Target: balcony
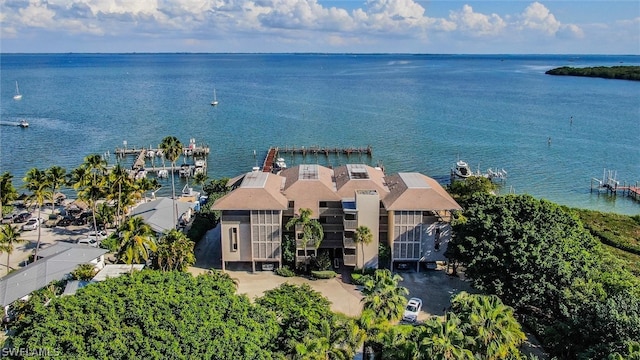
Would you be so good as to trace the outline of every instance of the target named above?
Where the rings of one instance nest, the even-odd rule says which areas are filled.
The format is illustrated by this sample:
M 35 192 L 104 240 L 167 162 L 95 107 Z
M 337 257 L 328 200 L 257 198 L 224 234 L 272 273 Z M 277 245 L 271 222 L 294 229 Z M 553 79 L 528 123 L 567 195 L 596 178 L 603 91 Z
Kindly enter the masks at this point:
M 323 229 L 325 233 L 328 232 L 342 232 L 343 230 L 343 225 L 341 224 L 330 224 L 324 223 L 326 224 L 322 224 Z
M 341 216 L 344 214 L 341 208 L 319 208 L 319 216 Z
M 356 266 L 356 255 L 343 255 L 343 262 L 345 266 Z
M 357 220 L 343 220 L 344 228 L 346 230 L 355 230 L 357 227 Z

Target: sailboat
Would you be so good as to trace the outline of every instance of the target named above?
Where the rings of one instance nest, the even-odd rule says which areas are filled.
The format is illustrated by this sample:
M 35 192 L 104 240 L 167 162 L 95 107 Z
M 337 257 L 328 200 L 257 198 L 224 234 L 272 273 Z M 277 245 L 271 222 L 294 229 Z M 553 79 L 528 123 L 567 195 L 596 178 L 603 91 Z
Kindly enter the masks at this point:
M 212 102 L 211 103 L 212 106 L 217 106 L 219 102 L 218 101 L 216 95 L 216 91 L 214 87 L 214 97 Z
M 14 100 L 21 100 L 22 98 L 22 94 L 20 94 L 17 80 L 15 83 L 16 83 L 16 93 L 13 97 Z

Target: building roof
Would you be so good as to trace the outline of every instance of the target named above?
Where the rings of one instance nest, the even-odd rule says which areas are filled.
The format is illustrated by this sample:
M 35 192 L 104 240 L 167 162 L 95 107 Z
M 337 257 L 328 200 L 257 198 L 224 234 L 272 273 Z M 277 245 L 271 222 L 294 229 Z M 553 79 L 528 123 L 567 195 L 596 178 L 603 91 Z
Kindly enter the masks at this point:
M 214 210 L 286 210 L 288 206 L 288 200 L 282 193 L 285 178 L 271 173 L 253 171 L 245 174 L 239 187 L 222 197 L 216 200 L 212 208 Z
M 386 184 L 390 191 L 388 195 L 384 196 L 382 201 L 386 209 L 394 211 L 409 210 L 435 211 L 442 210 L 462 210 L 460 206 L 446 191 L 436 180 L 419 173 L 398 173 L 385 178 Z
M 337 167 L 334 171 L 334 177 L 338 193 L 341 198 L 353 198 L 356 190 L 376 190 L 383 197 L 390 192 L 385 184 L 384 179 L 384 172 L 380 169 L 375 168 L 364 164 L 349 164 Z
M 312 210 L 312 218 L 318 218 L 319 214 L 319 201 L 340 201 L 341 197 L 336 192 L 336 187 L 333 181 L 333 171 L 326 167 L 315 164 L 304 164 L 282 170 L 279 175 L 285 177 L 284 195 L 290 200 L 295 200 L 295 211 L 301 208 L 307 208 Z
M 138 216 L 142 217 L 145 223 L 149 225 L 152 229 L 154 231 L 158 233 L 173 229 L 180 216 L 196 205 L 193 203 L 178 201 L 175 202 L 177 209 L 175 223 L 173 219 L 174 214 L 173 209 L 173 200 L 165 197 L 160 197 L 155 200 L 143 203 L 136 207 L 130 214 L 131 217 Z
M 11 273 L 0 280 L 0 299 L 2 306 L 6 306 L 23 297 L 47 285 L 52 281 L 61 280 L 68 274 L 74 270 L 78 265 L 91 262 L 108 252 L 108 250 L 81 245 L 58 243 L 50 247 L 39 251 L 39 260 Z

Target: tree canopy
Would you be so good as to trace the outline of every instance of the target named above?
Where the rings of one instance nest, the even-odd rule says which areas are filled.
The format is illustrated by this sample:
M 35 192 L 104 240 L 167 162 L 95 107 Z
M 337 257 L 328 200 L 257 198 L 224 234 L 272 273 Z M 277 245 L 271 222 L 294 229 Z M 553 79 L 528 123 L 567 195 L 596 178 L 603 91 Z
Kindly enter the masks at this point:
M 526 195 L 495 196 L 483 194 L 474 196 L 462 215 L 463 220 L 454 225 L 455 236 L 449 246 L 448 257 L 466 264 L 465 274 L 479 290 L 498 295 L 506 304 L 514 307 L 527 324 L 535 330 L 553 354 L 562 357 L 602 358 L 611 353 L 624 351 L 632 340 L 640 338 L 640 281 L 619 265 L 583 227 L 581 223 L 574 215 L 555 204 Z M 602 327 L 605 322 L 612 327 Z
M 28 311 L 14 327 L 15 333 L 9 340 L 9 346 L 15 349 L 50 349 L 51 353 L 67 358 L 91 358 L 106 359 L 123 358 L 150 359 L 170 358 L 174 359 L 201 358 L 230 359 L 272 359 L 272 342 L 279 330 L 274 314 L 251 303 L 245 295 L 235 295 L 235 286 L 230 278 L 213 274 L 206 274 L 194 277 L 189 273 L 146 271 L 129 274 L 84 287 L 74 296 L 55 298 L 46 306 L 38 304 Z
M 563 67 L 556 68 L 546 71 L 546 74 L 553 75 L 567 75 L 572 76 L 595 77 L 613 79 L 636 80 L 636 81 L 640 80 L 640 66 L 616 66 L 608 67 L 604 66 L 590 67 L 584 67 L 580 68 L 563 66 Z

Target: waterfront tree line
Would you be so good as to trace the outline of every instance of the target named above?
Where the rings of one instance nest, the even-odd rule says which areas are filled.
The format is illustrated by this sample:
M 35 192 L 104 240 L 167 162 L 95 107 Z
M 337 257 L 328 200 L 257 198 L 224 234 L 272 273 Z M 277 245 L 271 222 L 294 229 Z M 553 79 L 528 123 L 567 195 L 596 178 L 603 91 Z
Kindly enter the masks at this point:
M 92 226 L 97 230 L 99 223 L 113 223 L 118 235 L 110 240 L 120 262 L 132 264 L 151 259 L 154 270 L 145 270 L 85 287 L 73 296 L 59 297 L 64 283 L 55 283 L 34 293 L 29 300 L 16 303 L 16 320 L 9 325 L 10 335 L 3 346 L 15 349 L 50 348 L 49 354 L 77 358 L 105 358 L 326 359 L 352 359 L 359 348 L 377 359 L 532 359 L 536 356 L 522 354 L 523 325 L 537 336 L 551 356 L 561 359 L 640 359 L 640 281 L 587 230 L 577 212 L 527 195 L 492 196 L 493 186 L 480 178 L 451 186 L 452 194 L 466 209 L 455 216 L 454 237 L 447 253 L 454 267 L 462 271 L 481 294 L 458 293 L 444 317 L 434 317 L 420 324 L 399 324 L 408 291 L 400 285 L 401 277 L 387 270 L 370 271 L 362 277 L 363 311 L 358 319 L 331 312 L 329 301 L 307 286 L 283 285 L 267 292 L 252 303 L 246 296 L 237 294 L 237 283 L 227 274 L 214 270 L 196 277 L 184 272 L 193 261 L 194 238 L 173 229 L 157 239 L 140 218 L 127 218 L 125 209 L 152 190 L 127 176 L 116 182 L 113 169 L 102 168 L 92 155 L 70 175 L 56 169 L 63 181 L 45 180 L 53 170 L 30 170 L 24 181 L 28 202 L 41 209 L 61 186 L 72 186 L 94 211 Z M 18 197 L 7 172 L 0 179 L 3 209 Z M 224 179 L 202 183 L 211 200 L 227 192 Z M 76 279 L 92 278 L 92 269 L 80 267 L 73 273 Z M 204 207 L 203 227 L 219 216 Z M 101 205 L 110 204 L 112 215 L 102 218 Z M 637 224 L 630 231 L 640 230 L 640 219 L 627 217 Z M 606 233 L 606 225 L 598 224 L 598 233 Z M 0 243 L 5 243 L 4 226 Z
M 554 75 L 574 76 L 591 77 L 640 81 L 640 66 L 614 66 L 608 67 L 604 66 L 592 67 L 580 67 L 582 68 L 564 66 L 562 67 L 556 68 L 546 71 L 545 74 Z

